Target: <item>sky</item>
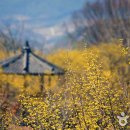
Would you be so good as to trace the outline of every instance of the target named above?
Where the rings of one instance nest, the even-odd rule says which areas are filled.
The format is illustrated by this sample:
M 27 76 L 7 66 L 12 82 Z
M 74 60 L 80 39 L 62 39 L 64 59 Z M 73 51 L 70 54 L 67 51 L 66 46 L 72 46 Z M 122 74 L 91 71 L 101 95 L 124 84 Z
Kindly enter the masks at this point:
M 54 38 L 60 36 L 64 35 L 64 31 L 62 29 L 62 23 L 67 22 L 69 23 L 69 21 L 73 12 L 81 9 L 85 3 L 87 1 L 85 0 L 1 0 L 0 3 L 0 24 L 9 25 L 12 30 L 18 29 L 20 30 L 21 29 L 23 33 L 22 36 L 27 39 L 27 38 L 32 37 L 36 39 L 40 38 L 42 37 L 46 42 L 53 41 L 50 39 L 56 39 Z M 74 31 L 73 27 L 71 27 L 71 22 L 70 24 L 70 31 Z

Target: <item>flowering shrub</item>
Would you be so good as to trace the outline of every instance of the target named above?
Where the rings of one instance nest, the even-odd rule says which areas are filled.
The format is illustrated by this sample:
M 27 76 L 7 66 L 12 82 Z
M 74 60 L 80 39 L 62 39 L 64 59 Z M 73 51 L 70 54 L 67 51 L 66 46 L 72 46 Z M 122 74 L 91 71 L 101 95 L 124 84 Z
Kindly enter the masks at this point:
M 33 84 L 29 86 L 25 92 L 24 89 L 24 80 L 20 77 L 8 77 L 8 82 L 11 86 L 10 87 L 15 89 L 20 95 L 16 94 L 15 98 L 16 98 L 19 105 L 16 111 L 16 113 L 11 115 L 7 114 L 4 115 L 4 124 L 7 128 L 9 124 L 13 124 L 21 126 L 29 126 L 36 130 L 85 130 L 83 129 L 89 130 L 104 129 L 117 130 L 122 129 L 126 130 L 130 128 L 128 123 L 125 127 L 120 127 L 117 116 L 122 112 L 125 112 L 128 116 L 130 113 L 130 108 L 129 110 L 130 102 L 129 96 L 130 92 L 130 86 L 129 82 L 130 68 L 128 61 L 129 49 L 117 44 L 100 44 L 102 45 L 95 46 L 81 50 L 73 50 L 69 51 L 65 50 L 60 50 L 52 54 L 48 55 L 48 59 L 62 67 L 66 70 L 66 74 L 62 77 L 55 77 L 52 82 L 50 87 L 47 82 L 48 82 L 46 77 L 45 82 L 45 88 L 46 90 L 45 95 L 36 95 L 39 91 L 39 85 L 38 78 L 35 77 L 35 83 L 31 83 L 34 81 L 34 77 L 27 77 L 27 82 Z M 3 78 L 6 83 L 6 79 L 4 75 L 1 79 L 1 85 L 3 82 Z M 7 110 L 6 113 L 10 113 Z M 21 82 L 21 87 L 19 87 L 20 85 Z

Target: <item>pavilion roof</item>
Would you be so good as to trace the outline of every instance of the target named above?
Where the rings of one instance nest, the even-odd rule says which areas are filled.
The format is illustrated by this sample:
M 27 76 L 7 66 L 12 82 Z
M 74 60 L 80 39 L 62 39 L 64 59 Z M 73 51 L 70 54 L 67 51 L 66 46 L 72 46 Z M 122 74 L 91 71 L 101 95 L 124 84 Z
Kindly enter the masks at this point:
M 26 44 L 23 49 L 22 53 L 11 58 L 5 60 L 1 62 L 0 61 L 0 65 L 2 69 L 2 71 L 6 74 L 16 74 L 23 75 L 27 74 L 34 75 L 60 75 L 64 74 L 64 70 L 56 65 L 44 59 L 32 52 L 32 51 L 27 41 Z

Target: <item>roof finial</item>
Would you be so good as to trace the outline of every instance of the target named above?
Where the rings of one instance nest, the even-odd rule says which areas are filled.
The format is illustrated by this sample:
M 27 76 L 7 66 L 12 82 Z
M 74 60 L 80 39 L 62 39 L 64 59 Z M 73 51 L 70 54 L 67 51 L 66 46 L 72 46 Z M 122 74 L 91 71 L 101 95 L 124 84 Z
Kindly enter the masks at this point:
M 23 49 L 24 50 L 31 51 L 31 50 L 28 40 L 27 42 L 26 40 L 25 45 Z
M 29 47 L 29 44 L 28 39 L 25 43 L 25 46 L 28 47 Z

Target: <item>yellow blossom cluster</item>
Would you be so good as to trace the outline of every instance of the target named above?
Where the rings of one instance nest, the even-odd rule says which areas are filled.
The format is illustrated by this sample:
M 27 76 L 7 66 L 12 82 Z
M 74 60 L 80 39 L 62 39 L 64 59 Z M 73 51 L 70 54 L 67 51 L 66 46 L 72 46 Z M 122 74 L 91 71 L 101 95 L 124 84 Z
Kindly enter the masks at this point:
M 16 93 L 15 97 L 20 105 L 15 115 L 12 115 L 12 118 L 7 116 L 3 117 L 11 119 L 13 123 L 22 126 L 29 126 L 36 130 L 99 130 L 97 129 L 105 130 L 109 130 L 130 129 L 129 123 L 124 127 L 120 126 L 117 116 L 119 116 L 121 112 L 123 112 L 128 115 L 130 114 L 130 75 L 130 67 L 128 63 L 129 49 L 119 44 L 108 43 L 110 44 L 102 44 L 83 49 L 65 50 L 60 50 L 48 55 L 47 58 L 52 62 L 64 68 L 66 72 L 64 76 L 56 77 L 52 77 L 51 86 L 48 85 L 48 77 L 46 77 L 45 82 L 45 90 L 46 90 L 44 94 L 37 94 L 39 91 L 39 77 L 33 77 L 27 76 L 26 79 L 28 86 L 25 91 L 24 85 L 25 79 L 22 77 L 12 76 L 8 76 L 8 83 L 5 75 L 1 77 L 0 82 L 2 86 L 6 86 L 6 82 L 10 85 L 10 89 L 12 88 Z M 4 120 L 5 124 L 7 124 L 10 122 Z

